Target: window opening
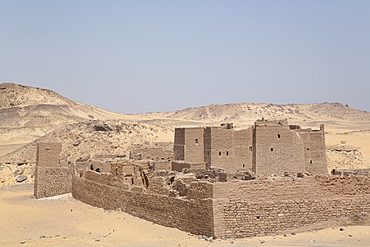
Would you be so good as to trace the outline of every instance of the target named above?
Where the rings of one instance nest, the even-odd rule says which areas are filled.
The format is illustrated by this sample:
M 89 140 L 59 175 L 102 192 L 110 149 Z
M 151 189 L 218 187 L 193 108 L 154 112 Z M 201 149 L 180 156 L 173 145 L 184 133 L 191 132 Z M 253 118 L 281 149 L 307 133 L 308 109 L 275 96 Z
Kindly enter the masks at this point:
M 195 143 L 198 143 L 198 139 L 195 139 Z
M 221 151 L 219 151 L 219 156 L 221 156 Z
M 249 150 L 250 151 L 254 150 L 253 149 L 250 145 Z
M 280 134 L 278 134 L 278 138 L 280 139 Z
M 229 154 L 228 150 L 227 152 L 226 150 L 226 156 L 230 155 Z
M 310 160 L 310 164 L 313 164 L 313 162 L 314 161 Z
M 273 151 L 273 148 L 270 148 L 271 151 Z

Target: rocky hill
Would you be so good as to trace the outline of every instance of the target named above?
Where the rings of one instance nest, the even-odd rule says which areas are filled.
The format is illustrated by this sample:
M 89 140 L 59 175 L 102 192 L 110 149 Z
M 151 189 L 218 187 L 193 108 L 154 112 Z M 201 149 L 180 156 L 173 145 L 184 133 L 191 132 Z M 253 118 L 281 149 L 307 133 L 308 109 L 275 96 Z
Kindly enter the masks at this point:
M 63 146 L 62 154 L 63 159 L 71 161 L 75 159 L 100 154 L 127 154 L 131 147 L 138 145 L 153 145 L 157 142 L 173 142 L 173 131 L 175 126 L 195 126 L 218 125 L 223 122 L 234 122 L 234 126 L 239 127 L 250 125 L 258 118 L 277 119 L 287 118 L 291 124 L 299 124 L 303 127 L 312 127 L 317 128 L 321 123 L 325 123 L 327 134 L 326 138 L 328 161 L 330 168 L 363 168 L 369 166 L 370 158 L 370 113 L 358 110 L 339 103 L 295 104 L 282 105 L 245 103 L 214 105 L 192 108 L 171 112 L 130 115 L 110 112 L 99 108 L 72 101 L 50 90 L 30 87 L 9 83 L 2 83 L 0 87 L 0 186 L 14 184 L 17 176 L 23 174 L 29 177 L 28 182 L 32 182 L 32 176 L 34 169 L 36 141 L 51 141 L 62 142 Z
M 46 134 L 53 130 L 70 123 L 74 123 L 91 119 L 129 119 L 133 116 L 123 114 L 115 113 L 103 110 L 99 108 L 72 101 L 50 90 L 30 87 L 11 83 L 4 83 L 0 85 L 0 142 L 4 143 L 8 145 L 15 144 L 24 144 L 33 141 L 37 138 Z
M 215 104 L 208 106 L 189 108 L 179 111 L 164 113 L 151 113 L 143 115 L 150 118 L 157 117 L 176 119 L 182 119 L 200 121 L 217 121 L 221 122 L 228 121 L 234 121 L 238 122 L 245 121 L 254 121 L 257 119 L 262 117 L 270 119 L 284 119 L 286 118 L 291 121 L 338 121 L 361 122 L 370 122 L 370 113 L 358 110 L 339 103 L 326 103 L 306 104 L 294 104 L 280 105 L 272 104 L 250 103 L 243 103 L 225 104 L 221 105 Z

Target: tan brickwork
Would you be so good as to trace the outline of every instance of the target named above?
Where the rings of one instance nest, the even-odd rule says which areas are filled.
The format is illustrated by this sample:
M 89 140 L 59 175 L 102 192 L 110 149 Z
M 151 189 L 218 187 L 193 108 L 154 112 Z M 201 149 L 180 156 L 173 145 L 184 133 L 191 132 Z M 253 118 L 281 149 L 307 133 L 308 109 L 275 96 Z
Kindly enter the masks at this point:
M 37 155 L 35 173 L 35 177 L 34 194 L 36 198 L 40 198 L 53 196 L 71 192 L 72 180 L 72 166 L 66 162 L 60 162 L 61 143 L 37 143 Z
M 208 168 L 221 168 L 230 173 L 238 171 L 252 171 L 258 175 L 282 175 L 287 172 L 295 173 L 328 174 L 327 169 L 324 128 L 321 124 L 320 130 L 302 129 L 297 125 L 288 125 L 287 119 L 270 121 L 263 119 L 256 121 L 253 127 L 240 130 L 233 129 L 232 123 L 221 127 L 191 128 L 177 128 L 175 131 L 175 143 L 174 148 L 175 160 L 180 160 L 186 162 L 205 162 Z
M 207 185 L 196 185 L 192 186 L 191 194 L 195 196 L 191 199 L 180 197 L 174 197 L 153 193 L 141 187 L 137 187 L 122 183 L 118 186 L 113 185 L 118 183 L 111 179 L 110 175 L 101 174 L 88 171 L 85 178 L 76 176 L 73 179 L 73 186 L 72 193 L 73 197 L 88 204 L 110 210 L 121 210 L 130 214 L 150 221 L 159 224 L 202 235 L 213 236 L 213 222 L 212 199 L 208 198 L 203 199 L 199 197 L 208 195 L 206 191 Z M 196 193 L 197 187 L 199 187 L 200 193 Z M 210 185 L 208 185 L 209 191 L 212 191 Z
M 301 179 L 281 178 L 277 180 L 260 180 L 242 181 L 231 183 L 214 183 L 214 209 L 214 215 L 215 237 L 247 237 L 261 235 L 281 234 L 301 231 L 314 230 L 343 225 L 349 225 L 370 224 L 370 177 L 360 177 L 318 176 Z

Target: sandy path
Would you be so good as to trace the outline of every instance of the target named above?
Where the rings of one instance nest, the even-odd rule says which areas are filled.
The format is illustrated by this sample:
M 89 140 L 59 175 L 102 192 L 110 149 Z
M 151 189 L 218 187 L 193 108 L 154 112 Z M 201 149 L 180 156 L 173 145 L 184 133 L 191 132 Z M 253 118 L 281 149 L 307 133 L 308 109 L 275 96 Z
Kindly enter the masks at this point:
M 199 240 L 197 236 L 192 236 L 176 229 L 164 227 L 129 215 L 122 212 L 111 212 L 89 206 L 72 198 L 70 194 L 61 196 L 56 199 L 47 199 L 35 200 L 32 195 L 33 191 L 33 184 L 0 187 L 0 246 L 110 246 L 370 246 L 370 226 L 345 227 L 344 231 L 340 231 L 338 227 L 307 233 L 299 233 L 293 236 L 272 236 L 243 239 L 237 239 L 232 243 L 228 240 L 216 240 L 212 243 L 204 240 Z M 21 244 L 22 240 L 26 243 Z

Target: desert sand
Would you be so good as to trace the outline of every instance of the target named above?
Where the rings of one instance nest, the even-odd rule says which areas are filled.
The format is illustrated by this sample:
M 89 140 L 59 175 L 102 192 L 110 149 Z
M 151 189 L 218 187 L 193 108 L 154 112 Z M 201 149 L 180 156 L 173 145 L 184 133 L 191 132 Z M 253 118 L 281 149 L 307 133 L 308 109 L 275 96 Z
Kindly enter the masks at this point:
M 370 246 L 370 226 L 343 226 L 343 232 L 339 227 L 284 236 L 268 236 L 231 240 L 218 239 L 211 242 L 178 230 L 157 225 L 121 212 L 112 212 L 90 206 L 74 199 L 69 194 L 54 198 L 39 200 L 33 199 L 33 188 L 36 141 L 53 141 L 62 142 L 63 146 L 62 155 L 65 160 L 72 161 L 77 158 L 97 154 L 128 154 L 129 149 L 138 145 L 153 145 L 157 142 L 173 142 L 174 127 L 219 125 L 224 122 L 233 122 L 236 129 L 252 125 L 257 118 L 278 119 L 287 118 L 290 124 L 298 124 L 305 128 L 318 129 L 320 124 L 325 123 L 328 166 L 328 170 L 340 168 L 370 168 L 370 113 L 362 111 L 337 103 L 299 104 L 281 105 L 246 103 L 208 106 L 191 108 L 174 112 L 130 115 L 111 112 L 69 100 L 50 90 L 22 86 L 10 83 L 0 85 L 3 97 L 0 97 L 0 246 L 7 246 L 135 246 L 326 246 Z M 109 126 L 109 131 L 94 131 L 94 125 Z M 23 174 L 28 178 L 20 184 L 16 182 L 16 178 Z
M 72 198 L 70 194 L 44 199 L 36 200 L 33 196 L 33 184 L 23 184 L 25 185 L 8 186 L 0 188 L 0 246 L 131 246 L 324 246 L 370 246 L 370 226 L 345 226 L 326 229 L 318 231 L 301 233 L 293 233 L 288 235 L 264 236 L 241 239 L 216 239 L 212 241 L 199 239 L 199 236 L 190 235 L 179 230 L 154 224 L 122 212 L 108 211 L 85 204 Z

